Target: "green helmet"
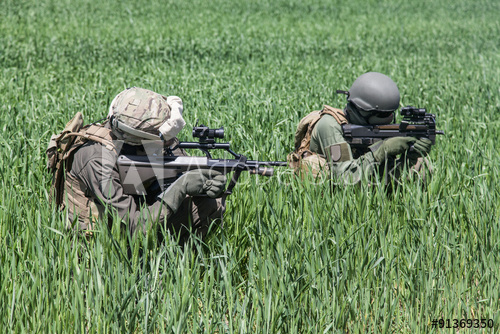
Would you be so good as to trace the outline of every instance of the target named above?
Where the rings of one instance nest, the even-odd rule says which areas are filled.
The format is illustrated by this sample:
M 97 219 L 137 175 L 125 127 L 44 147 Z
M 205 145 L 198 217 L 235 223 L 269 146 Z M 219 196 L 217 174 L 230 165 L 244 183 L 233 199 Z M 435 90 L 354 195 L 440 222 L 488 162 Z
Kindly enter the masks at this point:
M 383 112 L 393 112 L 399 107 L 400 95 L 398 88 L 394 81 L 386 75 L 376 72 L 368 72 L 358 77 L 352 85 L 347 95 L 347 101 L 352 103 L 359 109 L 364 111 Z
M 108 117 L 110 121 L 113 134 L 119 139 L 131 144 L 141 144 L 142 140 L 159 140 L 161 134 L 170 138 L 175 137 L 185 124 L 182 118 L 182 101 L 177 97 L 166 97 L 150 90 L 137 87 L 132 87 L 121 92 L 114 98 L 110 106 Z M 172 126 L 171 122 L 175 123 L 173 128 Z

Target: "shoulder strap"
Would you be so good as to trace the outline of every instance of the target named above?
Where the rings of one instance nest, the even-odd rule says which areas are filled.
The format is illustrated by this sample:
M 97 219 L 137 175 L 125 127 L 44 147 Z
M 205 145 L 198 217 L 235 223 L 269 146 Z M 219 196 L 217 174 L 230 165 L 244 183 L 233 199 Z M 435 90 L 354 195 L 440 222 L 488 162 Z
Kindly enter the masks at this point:
M 344 113 L 341 109 L 334 108 L 327 105 L 324 105 L 324 109 L 320 112 L 322 117 L 325 113 L 335 118 L 339 125 L 347 124 L 348 122 L 346 117 Z
M 92 124 L 85 127 L 81 130 L 77 132 L 68 133 L 67 136 L 77 136 L 76 140 L 73 146 L 77 146 L 77 148 L 89 140 L 97 142 L 101 144 L 109 150 L 116 152 L 116 148 L 113 142 L 113 138 L 111 134 L 111 130 L 101 125 Z M 68 151 L 73 151 L 74 149 L 73 147 Z M 66 156 L 67 152 L 63 158 L 67 157 Z
M 311 133 L 314 126 L 321 117 L 321 111 L 313 111 L 301 119 L 298 126 L 297 130 L 295 134 L 295 150 L 300 151 L 303 147 L 307 146 L 307 143 L 310 139 Z
M 330 115 L 335 118 L 340 125 L 348 123 L 343 111 L 340 109 L 334 108 L 324 104 L 323 110 L 311 113 L 311 114 L 315 113 L 315 117 L 310 121 L 307 131 L 302 139 L 298 148 L 297 149 L 298 152 L 301 152 L 305 150 L 309 150 L 310 143 L 312 134 L 314 127 L 321 118 L 323 116 L 326 114 Z
M 341 109 L 334 108 L 324 104 L 323 110 L 311 112 L 300 120 L 295 136 L 295 150 L 288 155 L 287 158 L 289 164 L 293 169 L 300 165 L 301 158 L 315 154 L 310 151 L 310 144 L 313 130 L 318 121 L 326 114 L 332 116 L 341 125 L 349 123 L 344 113 Z

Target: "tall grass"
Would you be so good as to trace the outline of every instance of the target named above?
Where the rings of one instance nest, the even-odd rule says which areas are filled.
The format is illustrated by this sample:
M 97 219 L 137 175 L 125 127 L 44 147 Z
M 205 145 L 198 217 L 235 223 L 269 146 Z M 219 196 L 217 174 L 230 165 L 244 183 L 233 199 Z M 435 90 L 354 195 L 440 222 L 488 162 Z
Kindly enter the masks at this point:
M 497 1 L 338 1 L 313 0 L 201 1 L 23 1 L 3 0 L 0 24 L 0 186 L 0 324 L 5 332 L 167 332 L 292 333 L 369 332 L 428 333 L 442 331 L 432 327 L 432 319 L 494 319 L 496 332 L 500 323 L 500 256 L 500 201 L 499 180 L 500 94 L 499 5 Z M 355 78 L 368 70 L 387 73 L 399 84 L 403 105 L 416 105 L 438 115 L 438 127 L 446 131 L 431 152 L 435 175 L 427 186 L 408 181 L 389 196 L 379 187 L 338 187 L 333 191 L 325 184 L 297 180 L 284 170 L 270 180 L 244 176 L 229 200 L 223 229 L 215 229 L 204 243 L 195 240 L 183 250 L 169 237 L 161 244 L 153 234 L 131 239 L 116 223 L 110 231 L 102 225 L 91 239 L 83 239 L 65 231 L 63 218 L 48 203 L 49 176 L 45 171 L 45 148 L 51 134 L 60 131 L 70 117 L 81 110 L 88 122 L 105 117 L 111 99 L 125 87 L 138 86 L 183 98 L 188 129 L 198 120 L 213 127 L 223 126 L 234 149 L 254 159 L 283 160 L 292 147 L 294 130 L 300 117 L 327 104 L 341 108 L 344 102 L 334 89 L 348 89 Z M 187 129 L 180 139 L 191 139 Z

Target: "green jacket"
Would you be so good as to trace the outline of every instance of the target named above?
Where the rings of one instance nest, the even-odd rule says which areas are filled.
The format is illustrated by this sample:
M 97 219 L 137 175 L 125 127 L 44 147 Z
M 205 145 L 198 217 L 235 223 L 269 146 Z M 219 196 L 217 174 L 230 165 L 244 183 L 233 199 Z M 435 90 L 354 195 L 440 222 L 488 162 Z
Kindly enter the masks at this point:
M 379 163 L 375 162 L 374 156 L 370 150 L 363 152 L 353 152 L 344 139 L 341 125 L 331 115 L 324 115 L 316 124 L 311 134 L 310 151 L 324 156 L 330 163 L 330 170 L 332 178 L 337 179 L 341 181 L 353 184 L 359 183 L 362 179 L 367 179 L 376 172 L 378 171 Z M 343 155 L 340 162 L 332 163 L 329 156 L 327 148 L 333 145 L 342 143 L 347 144 L 349 154 Z

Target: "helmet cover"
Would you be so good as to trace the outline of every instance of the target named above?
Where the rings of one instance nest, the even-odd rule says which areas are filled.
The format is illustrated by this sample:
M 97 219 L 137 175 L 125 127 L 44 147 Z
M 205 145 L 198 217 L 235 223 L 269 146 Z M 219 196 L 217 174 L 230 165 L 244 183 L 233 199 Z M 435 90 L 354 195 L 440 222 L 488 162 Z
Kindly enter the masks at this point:
M 179 98 L 175 99 L 174 112 L 172 107 L 168 102 L 169 98 L 149 90 L 137 87 L 132 87 L 121 92 L 114 98 L 110 106 L 108 117 L 111 121 L 111 125 L 113 133 L 117 138 L 125 141 L 131 144 L 141 144 L 141 140 L 159 140 L 160 128 L 169 121 L 173 113 L 179 124 L 174 130 L 169 126 L 170 133 L 162 135 L 168 135 L 169 139 L 175 137 L 185 124 L 182 118 L 182 102 Z

